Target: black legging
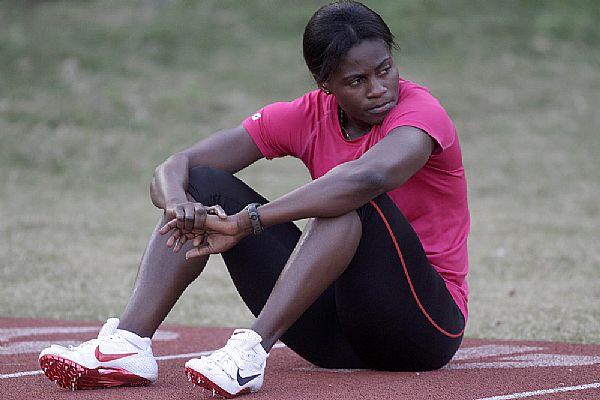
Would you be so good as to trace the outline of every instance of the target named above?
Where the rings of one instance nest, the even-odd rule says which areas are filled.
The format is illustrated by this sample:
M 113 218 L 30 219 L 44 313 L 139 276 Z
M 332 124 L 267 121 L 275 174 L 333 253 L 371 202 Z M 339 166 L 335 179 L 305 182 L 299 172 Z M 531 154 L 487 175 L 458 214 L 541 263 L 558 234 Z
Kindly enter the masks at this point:
M 366 368 L 395 371 L 413 371 L 437 369 L 446 364 L 456 352 L 461 342 L 465 322 L 462 314 L 449 293 L 442 279 L 428 261 L 418 237 L 406 219 L 387 195 L 383 194 L 356 210 L 362 223 L 362 236 L 353 259 L 345 271 L 309 308 L 282 337 L 281 341 L 301 356 L 316 365 L 329 368 Z M 246 237 L 233 248 L 222 254 L 230 275 L 244 302 L 256 317 L 260 312 L 301 235 L 299 228 L 291 222 L 267 228 L 262 235 Z M 205 206 L 220 204 L 228 215 L 236 213 L 252 202 L 267 203 L 265 199 L 236 177 L 223 171 L 206 167 L 196 167 L 190 171 L 189 193 Z

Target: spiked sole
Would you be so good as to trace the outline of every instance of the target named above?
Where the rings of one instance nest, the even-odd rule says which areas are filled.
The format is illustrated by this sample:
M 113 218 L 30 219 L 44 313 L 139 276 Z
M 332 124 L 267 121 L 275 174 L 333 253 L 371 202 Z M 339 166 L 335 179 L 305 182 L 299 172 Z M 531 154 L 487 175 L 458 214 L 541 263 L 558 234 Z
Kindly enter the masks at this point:
M 43 356 L 39 359 L 40 365 L 45 375 L 59 386 L 67 389 L 74 390 L 104 388 L 123 386 L 146 386 L 153 383 L 149 380 L 122 369 L 101 367 L 94 369 L 87 368 L 73 361 L 54 355 L 48 354 Z
M 212 393 L 213 396 L 218 395 L 226 399 L 230 399 L 241 395 L 251 393 L 251 391 L 249 387 L 243 389 L 235 394 L 231 394 L 214 383 L 202 374 L 186 366 L 185 371 L 189 381 L 190 381 L 195 385 L 207 390 Z

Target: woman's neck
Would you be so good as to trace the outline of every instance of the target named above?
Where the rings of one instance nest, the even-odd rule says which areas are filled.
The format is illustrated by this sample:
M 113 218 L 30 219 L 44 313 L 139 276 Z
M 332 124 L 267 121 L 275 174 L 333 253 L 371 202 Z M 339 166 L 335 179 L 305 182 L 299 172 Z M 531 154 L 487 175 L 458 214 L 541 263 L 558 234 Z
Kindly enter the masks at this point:
M 343 110 L 342 108 L 338 106 L 338 114 L 339 122 L 342 132 L 343 136 L 348 140 L 354 140 L 365 135 L 370 132 L 372 126 L 365 124 L 357 123 L 350 118 Z

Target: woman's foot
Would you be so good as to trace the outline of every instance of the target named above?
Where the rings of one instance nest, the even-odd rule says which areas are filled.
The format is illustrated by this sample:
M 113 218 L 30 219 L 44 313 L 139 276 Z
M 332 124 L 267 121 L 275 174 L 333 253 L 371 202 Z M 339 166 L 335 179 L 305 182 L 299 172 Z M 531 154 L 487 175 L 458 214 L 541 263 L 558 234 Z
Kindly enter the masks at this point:
M 185 365 L 186 374 L 194 384 L 208 390 L 225 398 L 231 398 L 242 394 L 259 391 L 262 386 L 265 366 L 268 355 L 261 345 L 262 337 L 251 329 L 236 329 L 224 347 L 205 357 L 189 360 Z
M 120 320 L 111 317 L 104 325 L 97 338 L 87 341 L 76 347 L 66 347 L 54 345 L 43 350 L 39 357 L 40 366 L 48 378 L 59 386 L 70 390 L 101 388 L 121 386 L 145 386 L 157 380 L 158 368 L 152 351 L 150 338 L 142 338 L 135 334 L 127 331 L 117 329 Z

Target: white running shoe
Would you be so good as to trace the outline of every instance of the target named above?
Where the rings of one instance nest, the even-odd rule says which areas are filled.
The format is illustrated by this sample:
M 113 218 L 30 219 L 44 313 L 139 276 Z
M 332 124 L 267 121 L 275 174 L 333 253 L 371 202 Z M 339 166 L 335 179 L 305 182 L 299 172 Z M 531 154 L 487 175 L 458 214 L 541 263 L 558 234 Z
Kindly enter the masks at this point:
M 76 347 L 71 346 L 67 347 L 55 345 L 45 349 L 39 355 L 40 366 L 48 378 L 59 386 L 73 390 L 114 387 L 119 386 L 144 386 L 156 381 L 158 372 L 158 367 L 152 351 L 150 338 L 143 338 L 131 332 L 117 329 L 119 322 L 118 318 L 110 318 L 104 325 L 100 331 L 98 338 L 87 341 Z
M 248 329 L 236 329 L 224 347 L 207 356 L 190 360 L 184 365 L 188 379 L 196 385 L 204 388 L 225 398 L 231 398 L 243 394 L 257 391 L 262 387 L 265 367 L 268 355 L 261 345 L 262 337 L 257 333 Z

